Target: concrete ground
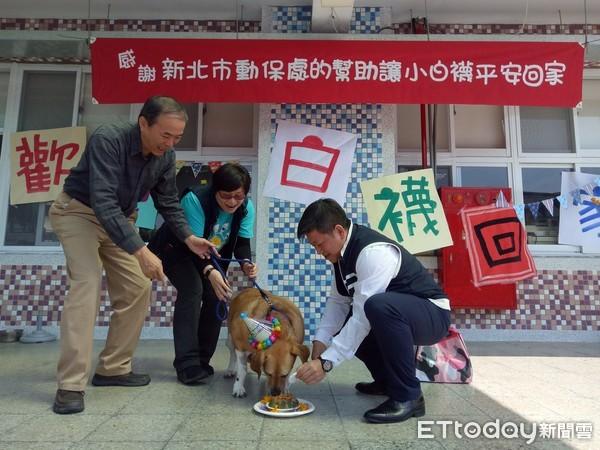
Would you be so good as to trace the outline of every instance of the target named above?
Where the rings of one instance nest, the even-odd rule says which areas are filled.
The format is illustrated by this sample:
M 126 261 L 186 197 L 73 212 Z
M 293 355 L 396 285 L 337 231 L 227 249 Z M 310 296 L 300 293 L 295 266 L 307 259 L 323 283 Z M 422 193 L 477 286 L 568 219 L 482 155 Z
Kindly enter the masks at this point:
M 140 388 L 88 387 L 85 398 L 86 408 L 82 414 L 59 416 L 50 411 L 55 389 L 54 376 L 59 347 L 57 342 L 41 344 L 0 343 L 0 449 L 298 449 L 502 449 L 525 448 L 550 449 L 600 449 L 600 344 L 481 343 L 467 342 L 472 355 L 475 379 L 471 385 L 423 384 L 427 413 L 424 417 L 397 424 L 368 424 L 362 421 L 363 412 L 381 403 L 385 398 L 360 395 L 353 388 L 356 381 L 369 380 L 366 370 L 358 360 L 348 362 L 333 371 L 322 384 L 312 386 L 296 383 L 291 392 L 313 403 L 317 409 L 311 414 L 294 418 L 271 418 L 252 412 L 252 406 L 262 396 L 263 388 L 252 373 L 247 379 L 248 398 L 240 399 L 231 397 L 232 380 L 222 378 L 228 361 L 228 350 L 221 342 L 214 359 L 216 374 L 204 385 L 190 387 L 177 383 L 171 364 L 173 351 L 171 341 L 144 340 L 140 343 L 134 363 L 135 370 L 152 374 L 152 384 Z M 96 354 L 100 351 L 102 342 L 96 342 Z

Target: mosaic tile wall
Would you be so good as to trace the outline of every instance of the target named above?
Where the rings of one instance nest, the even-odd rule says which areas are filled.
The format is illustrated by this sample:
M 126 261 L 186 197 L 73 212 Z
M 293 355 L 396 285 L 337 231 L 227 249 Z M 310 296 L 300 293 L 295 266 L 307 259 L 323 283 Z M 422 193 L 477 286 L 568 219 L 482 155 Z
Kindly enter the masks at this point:
M 311 26 L 312 6 L 288 7 L 282 6 L 272 8 L 273 13 L 272 20 L 272 32 L 277 33 L 305 33 L 310 32 Z M 381 28 L 381 8 L 373 7 L 360 7 L 353 9 L 353 16 L 350 25 L 349 33 L 356 34 L 378 33 Z
M 538 278 L 517 284 L 517 310 L 457 310 L 453 312 L 453 321 L 459 329 L 522 330 L 557 330 L 598 331 L 600 327 L 600 293 L 599 274 L 591 271 L 539 271 Z M 64 267 L 30 265 L 26 266 L 0 266 L 0 327 L 35 326 L 38 314 L 43 325 L 58 325 L 63 300 L 67 290 L 66 271 Z M 269 279 L 269 283 L 277 293 L 294 297 L 302 305 L 312 330 L 318 318 L 320 309 L 330 281 L 328 264 L 314 254 L 306 244 L 301 244 L 295 239 L 290 225 L 285 225 L 281 218 L 273 228 L 281 229 L 283 237 L 273 244 L 273 254 L 278 256 L 271 261 L 274 275 Z M 155 284 L 151 309 L 146 321 L 147 327 L 171 327 L 176 290 L 170 286 L 165 287 Z M 107 327 L 109 319 L 109 304 L 104 290 L 97 325 Z M 244 287 L 244 277 L 238 270 L 230 273 L 229 280 L 239 288 Z M 289 219 L 293 221 L 300 212 L 286 208 Z M 290 272 L 292 265 L 298 273 Z M 274 210 L 283 206 L 274 204 Z
M 67 278 L 66 267 L 26 265 L 28 266 L 0 266 L 0 327 L 19 327 L 36 325 L 38 318 L 44 326 L 51 325 L 58 325 L 64 299 L 67 292 Z M 170 284 L 165 286 L 154 282 L 150 310 L 144 326 L 153 327 L 171 327 L 174 308 L 177 292 Z M 108 326 L 110 318 L 110 305 L 104 279 L 98 318 L 96 326 Z M 228 279 L 236 291 L 250 286 L 248 280 L 238 268 L 229 268 Z
M 113 19 L 68 19 L 46 18 L 1 18 L 0 23 L 0 30 L 37 31 L 110 31 L 145 32 L 260 32 L 261 26 L 259 21 L 211 20 L 167 20 Z
M 294 299 L 304 313 L 307 333 L 312 336 L 320 319 L 321 311 L 330 283 L 328 263 L 322 258 L 318 257 L 308 244 L 300 243 L 296 237 L 296 226 L 304 209 L 302 205 L 271 198 L 269 205 L 269 228 L 268 232 L 269 248 L 269 285 L 274 292 Z M 383 172 L 381 121 L 381 106 L 374 105 L 310 104 L 281 104 L 271 110 L 271 142 L 274 142 L 276 120 L 287 120 L 355 133 L 359 135 L 348 188 L 345 207 L 352 219 L 360 223 L 367 223 L 366 213 L 363 209 L 359 181 Z M 306 32 L 310 31 L 311 7 L 273 7 L 272 32 Z M 354 32 L 376 32 L 380 26 L 380 8 L 355 8 L 350 28 Z
M 269 205 L 269 228 L 268 232 L 269 248 L 269 285 L 274 292 L 294 299 L 304 312 L 307 331 L 312 335 L 319 320 L 321 308 L 330 285 L 329 264 L 323 258 L 318 257 L 309 244 L 299 242 L 296 236 L 296 226 L 305 208 L 301 205 L 272 198 Z M 280 105 L 271 111 L 272 134 L 272 143 L 275 135 L 275 124 L 277 120 L 288 120 L 311 125 L 326 127 L 359 134 L 351 177 L 346 196 L 345 208 L 350 214 L 351 219 L 359 223 L 367 223 L 366 213 L 362 207 L 362 197 L 359 184 L 362 180 L 383 172 L 382 145 L 382 134 L 378 128 L 381 121 L 381 105 L 333 105 L 327 104 L 313 105 L 299 104 L 297 105 Z
M 191 20 L 106 19 L 69 19 L 47 18 L 0 18 L 0 30 L 25 31 L 116 31 L 149 32 L 233 32 L 261 32 L 260 21 Z M 430 23 L 429 34 L 542 34 L 551 35 L 555 34 L 582 35 L 587 31 L 588 35 L 600 35 L 600 24 L 527 24 L 522 28 L 520 24 L 442 24 Z M 287 23 L 288 32 L 292 32 L 292 28 L 299 27 L 298 32 L 306 32 L 311 20 L 311 7 L 287 7 L 275 8 L 274 22 L 278 23 L 280 27 L 272 32 L 283 32 L 282 28 Z M 355 8 L 351 31 L 362 33 L 380 31 L 381 9 L 374 7 Z M 393 24 L 392 28 L 396 34 L 412 34 L 412 26 L 410 22 Z

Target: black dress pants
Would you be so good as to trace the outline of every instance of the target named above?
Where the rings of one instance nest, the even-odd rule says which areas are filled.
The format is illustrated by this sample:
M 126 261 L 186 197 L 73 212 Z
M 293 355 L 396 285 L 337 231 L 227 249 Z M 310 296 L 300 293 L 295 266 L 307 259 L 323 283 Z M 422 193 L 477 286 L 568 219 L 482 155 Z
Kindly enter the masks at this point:
M 356 352 L 356 356 L 365 363 L 375 382 L 381 385 L 392 399 L 399 401 L 417 400 L 421 395 L 420 383 L 415 374 L 415 358 L 414 345 L 430 345 L 439 341 L 447 335 L 450 323 L 450 312 L 435 305 L 430 301 L 413 295 L 393 292 L 385 292 L 371 297 L 364 303 L 365 314 L 371 325 L 371 331 L 363 341 Z
M 193 366 L 202 366 L 206 368 L 215 351 L 218 342 L 222 321 L 217 318 L 217 306 L 219 301 L 215 294 L 210 282 L 200 275 L 191 259 L 185 258 L 174 265 L 165 269 L 165 273 L 177 290 L 177 299 L 175 305 L 173 324 L 175 355 L 174 366 L 177 371 Z

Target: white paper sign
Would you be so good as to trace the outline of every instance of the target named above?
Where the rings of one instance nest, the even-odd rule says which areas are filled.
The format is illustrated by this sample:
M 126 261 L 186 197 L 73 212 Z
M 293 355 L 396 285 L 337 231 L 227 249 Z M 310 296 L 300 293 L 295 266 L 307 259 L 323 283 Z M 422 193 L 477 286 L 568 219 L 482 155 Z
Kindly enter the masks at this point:
M 581 245 L 584 253 L 600 253 L 600 187 L 596 187 L 593 191 L 593 195 L 589 195 L 584 188 L 588 183 L 593 183 L 598 175 L 573 172 L 562 172 L 561 189 L 561 195 L 566 197 L 568 207 L 560 211 L 558 244 Z
M 279 121 L 263 195 L 307 205 L 320 198 L 328 197 L 336 200 L 340 205 L 344 205 L 357 139 L 356 134 L 285 121 Z

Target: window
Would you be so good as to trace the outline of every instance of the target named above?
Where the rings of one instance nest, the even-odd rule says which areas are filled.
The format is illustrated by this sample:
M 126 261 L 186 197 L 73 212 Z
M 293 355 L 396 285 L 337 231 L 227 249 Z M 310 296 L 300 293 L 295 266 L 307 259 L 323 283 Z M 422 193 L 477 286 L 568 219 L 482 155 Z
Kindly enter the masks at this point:
M 447 151 L 438 150 L 436 184 L 470 187 L 511 187 L 514 204 L 524 204 L 525 224 L 528 235 L 528 241 L 534 251 L 575 252 L 578 247 L 558 244 L 558 229 L 561 211 L 557 198 L 561 190 L 561 172 L 574 170 L 600 175 L 600 75 L 591 73 L 583 84 L 583 106 L 579 109 L 535 107 L 461 105 L 450 105 L 447 129 L 449 147 Z M 399 105 L 398 110 L 397 160 L 399 172 L 420 168 L 420 118 L 418 105 Z M 552 199 L 552 214 L 540 201 Z
M 598 156 L 600 153 L 600 80 L 584 80 L 583 85 L 583 100 L 581 109 L 577 111 L 577 121 L 580 141 L 579 146 L 582 150 L 595 150 Z
M 509 187 L 508 176 L 508 169 L 504 167 L 472 166 L 464 166 L 459 168 L 460 186 L 467 187 Z
M 6 107 L 8 92 L 8 85 L 10 76 L 9 72 L 0 72 L 0 136 L 4 126 L 6 111 Z
M 18 131 L 67 127 L 72 125 L 77 72 L 24 71 L 22 81 L 21 103 L 17 127 Z M 47 216 L 48 207 L 49 203 L 31 203 L 29 204 L 9 205 L 5 239 L 5 245 L 12 246 L 54 245 L 58 244 L 56 237 L 51 231 Z
M 95 131 L 97 127 L 103 124 L 118 122 L 127 122 L 130 118 L 130 104 L 94 104 L 91 100 L 92 85 L 91 80 L 91 74 L 85 74 L 82 81 L 83 85 L 81 90 L 81 94 L 79 112 L 78 125 L 86 127 L 88 137 Z
M 420 105 L 399 105 L 397 109 L 397 147 L 400 152 L 420 152 L 421 144 Z M 449 148 L 448 125 L 448 105 L 437 105 L 436 126 L 436 149 L 440 152 L 447 152 Z
M 9 72 L 0 72 L 0 151 L 1 153 L 3 139 L 4 129 L 4 125 L 6 113 L 6 106 L 8 94 L 8 86 L 10 74 Z
M 451 173 L 451 167 L 447 166 L 437 166 L 436 169 L 435 179 L 436 183 L 436 189 L 444 186 L 452 186 Z M 417 170 L 421 169 L 421 166 L 399 165 L 397 169 L 397 173 L 402 173 L 410 171 Z
M 539 203 L 543 200 L 556 197 L 560 195 L 561 187 L 561 175 L 563 171 L 572 171 L 571 167 L 540 167 L 536 168 L 526 167 L 522 169 L 523 191 L 523 201 L 525 204 L 525 220 L 529 244 L 558 244 L 558 230 L 560 210 L 558 201 L 553 201 L 553 214 L 550 214 L 543 205 Z M 539 205 L 536 216 L 529 206 L 532 203 Z
M 567 109 L 536 107 L 520 107 L 520 118 L 522 149 L 523 153 L 574 153 L 574 145 L 572 121 L 572 110 Z
M 217 159 L 226 156 L 257 156 L 255 141 L 256 128 L 255 113 L 255 106 L 251 104 L 213 103 L 205 104 L 185 104 L 189 119 L 183 138 L 175 148 L 181 152 L 196 152 L 195 156 L 190 156 L 191 160 L 200 156 L 213 156 Z
M 504 149 L 506 146 L 504 132 L 504 109 L 500 106 L 476 105 L 453 105 L 453 113 L 455 136 L 455 147 L 458 149 Z

